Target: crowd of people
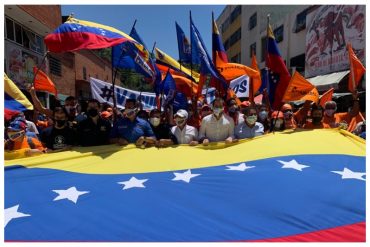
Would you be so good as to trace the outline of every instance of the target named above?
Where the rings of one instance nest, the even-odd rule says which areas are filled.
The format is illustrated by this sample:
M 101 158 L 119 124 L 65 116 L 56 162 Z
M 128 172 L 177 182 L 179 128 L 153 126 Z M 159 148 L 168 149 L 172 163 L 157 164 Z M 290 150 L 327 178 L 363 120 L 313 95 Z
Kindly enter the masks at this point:
M 254 104 L 247 101 L 239 102 L 234 98 L 226 100 L 218 97 L 209 105 L 201 101 L 189 102 L 187 109 L 179 109 L 174 112 L 172 107 L 166 107 L 166 110 L 155 109 L 147 111 L 141 109 L 141 104 L 135 99 L 127 99 L 123 110 L 115 109 L 108 104 L 102 104 L 95 99 L 88 100 L 86 106 L 82 108 L 75 98 L 71 96 L 66 99 L 64 105 L 58 105 L 52 110 L 44 107 L 40 102 L 33 88 L 31 88 L 30 93 L 35 109 L 33 116 L 21 113 L 5 124 L 5 150 L 10 151 L 26 149 L 26 155 L 31 155 L 69 150 L 74 146 L 94 146 L 112 144 L 122 145 L 133 144 L 141 148 L 156 146 L 157 147 L 164 147 L 181 144 L 196 145 L 208 145 L 213 142 L 224 142 L 228 144 L 236 142 L 241 139 L 251 138 L 271 132 L 289 129 L 297 129 L 344 128 L 361 137 L 366 139 L 366 123 L 360 111 L 357 93 L 353 93 L 353 103 L 348 112 L 336 113 L 336 102 L 332 101 L 326 102 L 324 108 L 307 100 L 300 109 L 296 109 L 290 104 L 285 104 L 277 111 L 271 110 L 269 103 Z

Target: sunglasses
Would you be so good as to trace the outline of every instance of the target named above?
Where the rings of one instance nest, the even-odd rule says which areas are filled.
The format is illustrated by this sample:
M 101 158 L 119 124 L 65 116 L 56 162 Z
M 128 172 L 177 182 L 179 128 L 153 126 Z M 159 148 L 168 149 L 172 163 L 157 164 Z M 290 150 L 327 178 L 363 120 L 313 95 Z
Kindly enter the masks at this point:
M 11 139 L 13 140 L 21 136 L 22 134 L 23 136 L 24 131 L 22 130 L 23 131 L 13 132 L 8 132 L 8 136 L 10 140 Z

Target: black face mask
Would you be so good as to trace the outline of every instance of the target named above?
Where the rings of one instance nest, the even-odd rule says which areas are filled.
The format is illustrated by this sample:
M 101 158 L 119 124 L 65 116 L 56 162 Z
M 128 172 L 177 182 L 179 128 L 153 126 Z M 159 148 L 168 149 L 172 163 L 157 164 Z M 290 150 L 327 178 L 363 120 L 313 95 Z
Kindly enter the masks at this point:
M 88 113 L 88 115 L 92 117 L 96 117 L 98 114 L 98 110 L 94 108 L 93 109 L 89 109 L 87 113 Z
M 65 125 L 66 121 L 67 120 L 55 120 L 57 126 L 59 127 L 63 127 Z
M 312 119 L 313 123 L 320 123 L 322 119 L 322 117 L 313 117 Z

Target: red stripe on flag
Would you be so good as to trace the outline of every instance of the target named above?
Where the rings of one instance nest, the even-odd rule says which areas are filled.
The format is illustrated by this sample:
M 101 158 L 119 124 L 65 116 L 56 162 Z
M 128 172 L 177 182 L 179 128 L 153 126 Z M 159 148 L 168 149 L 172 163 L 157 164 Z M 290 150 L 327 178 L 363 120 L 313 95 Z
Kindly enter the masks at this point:
M 348 225 L 322 230 L 301 234 L 294 235 L 290 236 L 275 238 L 252 241 L 242 241 L 245 242 L 366 242 L 366 223 L 364 222 Z
M 119 38 L 109 38 L 104 36 L 86 32 L 69 32 L 65 33 L 53 33 L 46 36 L 44 40 L 47 46 L 49 51 L 55 52 L 59 52 L 76 51 L 82 49 L 98 49 L 105 48 L 117 45 L 128 40 L 129 39 L 121 37 Z

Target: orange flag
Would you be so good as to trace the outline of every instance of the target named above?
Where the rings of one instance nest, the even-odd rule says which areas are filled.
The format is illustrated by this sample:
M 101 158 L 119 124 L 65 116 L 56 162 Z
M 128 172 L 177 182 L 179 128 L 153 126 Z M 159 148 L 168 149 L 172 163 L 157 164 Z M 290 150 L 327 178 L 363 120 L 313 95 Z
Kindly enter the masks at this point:
M 260 72 L 247 66 L 241 64 L 233 63 L 218 63 L 217 68 L 220 73 L 228 82 L 243 75 L 246 75 L 253 79 L 253 93 L 257 92 L 260 87 L 262 83 Z
M 227 92 L 227 100 L 231 99 L 229 98 L 234 98 L 238 106 L 239 106 L 241 105 L 241 101 L 240 100 L 235 93 L 233 89 L 229 88 Z
M 347 44 L 348 54 L 349 54 L 350 70 L 348 85 L 348 87 L 349 91 L 353 92 L 356 87 L 357 87 L 359 82 L 366 70 L 365 68 L 355 54 L 352 49 L 352 45 L 351 44 Z
M 50 78 L 42 71 L 40 69 L 37 73 L 37 68 L 35 67 L 33 67 L 33 71 L 35 75 L 36 74 L 34 81 L 34 86 L 35 90 L 40 91 L 46 91 L 51 93 L 57 96 L 57 90 L 54 84 Z
M 254 53 L 254 51 L 252 55 L 251 68 L 257 71 L 259 71 L 257 59 Z
M 282 101 L 285 102 L 301 100 L 309 100 L 317 103 L 319 98 L 319 94 L 315 86 L 313 85 L 308 81 L 301 75 L 296 71 L 289 82 L 288 86 L 283 97 Z
M 323 107 L 324 107 L 325 103 L 332 100 L 333 92 L 334 92 L 334 88 L 332 88 L 330 89 L 323 94 L 320 98 L 319 104 Z

